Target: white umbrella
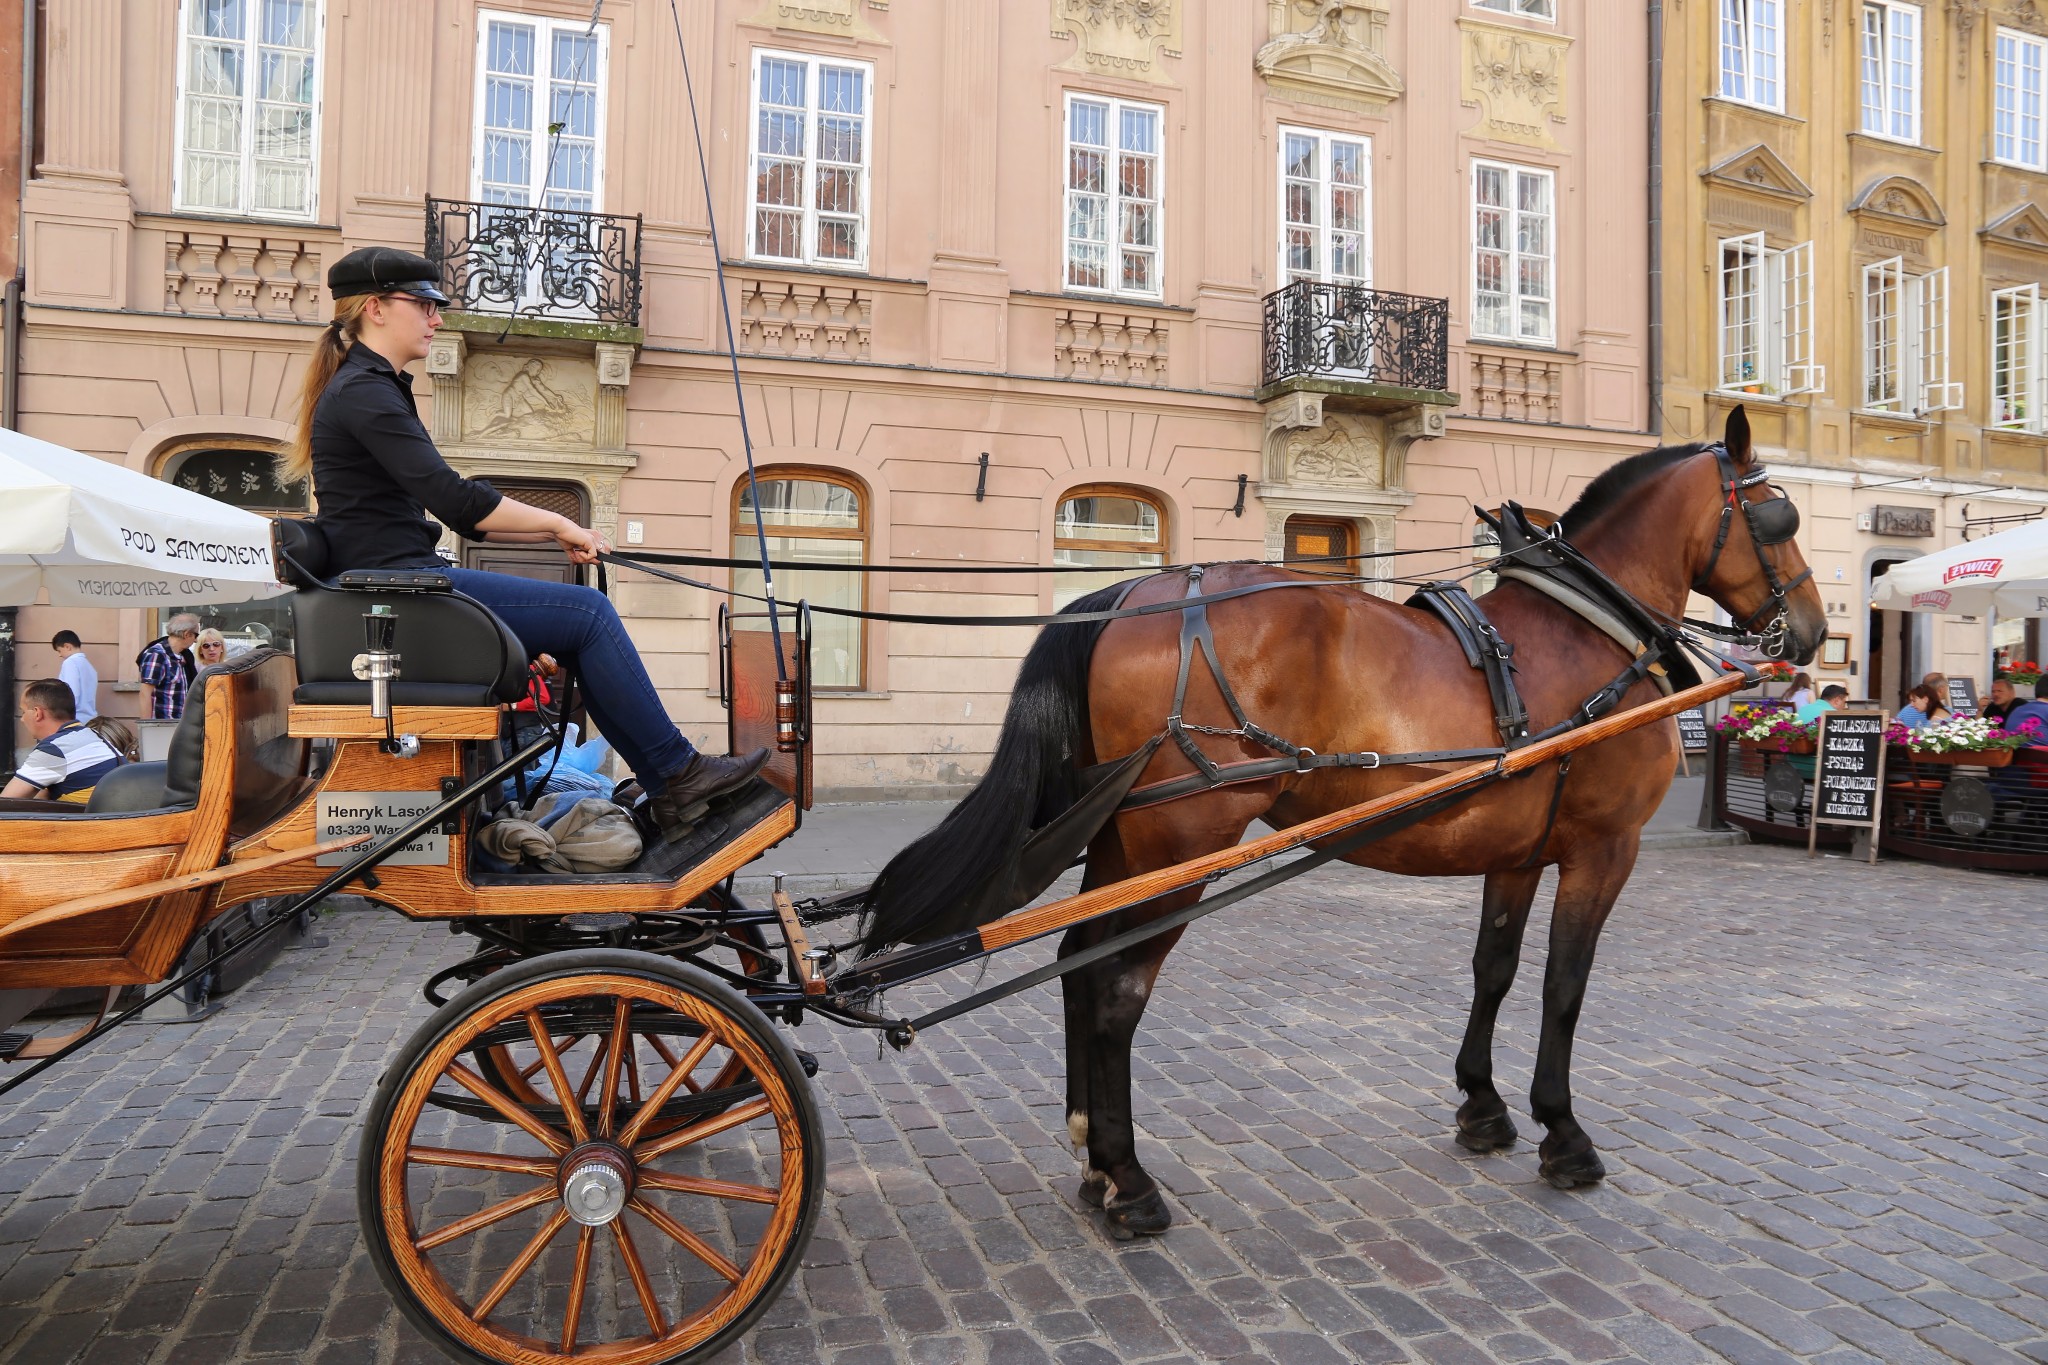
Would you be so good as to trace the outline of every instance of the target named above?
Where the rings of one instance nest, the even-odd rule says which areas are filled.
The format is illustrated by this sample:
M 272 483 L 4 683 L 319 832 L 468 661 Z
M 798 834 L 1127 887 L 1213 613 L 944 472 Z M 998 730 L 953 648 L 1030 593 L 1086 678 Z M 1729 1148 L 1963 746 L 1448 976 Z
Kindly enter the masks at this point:
M 0 605 L 30 605 L 45 591 L 53 605 L 114 607 L 236 602 L 271 596 L 285 590 L 274 578 L 267 519 L 120 466 L 12 431 L 0 430 Z
M 1994 609 L 2002 616 L 2031 616 L 2048 614 L 2048 520 L 2039 520 L 1975 541 L 1971 541 L 1894 566 L 1874 584 L 1873 603 L 1882 609 L 1981 615 Z

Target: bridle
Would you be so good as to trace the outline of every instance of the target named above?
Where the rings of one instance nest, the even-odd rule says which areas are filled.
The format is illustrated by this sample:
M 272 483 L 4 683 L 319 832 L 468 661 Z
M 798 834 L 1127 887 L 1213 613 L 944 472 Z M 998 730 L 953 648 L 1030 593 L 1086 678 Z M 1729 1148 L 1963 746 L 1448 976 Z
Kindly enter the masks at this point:
M 1712 552 L 1706 565 L 1691 585 L 1694 591 L 1704 592 L 1717 566 L 1738 510 L 1745 519 L 1761 571 L 1770 590 L 1768 598 L 1733 627 L 1735 632 L 1756 637 L 1758 650 L 1771 659 L 1784 658 L 1791 648 L 1788 594 L 1813 576 L 1811 566 L 1787 582 L 1780 579 L 1777 567 L 1765 548 L 1789 542 L 1796 536 L 1800 523 L 1799 512 L 1783 489 L 1769 483 L 1767 470 L 1758 464 L 1747 474 L 1739 473 L 1725 445 L 1717 444 L 1708 448 L 1715 456 L 1724 495 Z M 1743 496 L 1745 491 L 1760 484 L 1772 490 L 1774 496 L 1754 502 Z M 1761 630 L 1756 629 L 1760 619 L 1767 622 Z

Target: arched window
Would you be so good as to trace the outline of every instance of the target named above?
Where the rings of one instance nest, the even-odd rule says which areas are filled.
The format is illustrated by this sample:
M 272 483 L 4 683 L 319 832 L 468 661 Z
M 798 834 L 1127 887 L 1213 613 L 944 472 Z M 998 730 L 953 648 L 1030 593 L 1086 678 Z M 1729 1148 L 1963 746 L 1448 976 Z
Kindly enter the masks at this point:
M 1056 512 L 1053 564 L 1064 569 L 1137 569 L 1164 565 L 1169 532 L 1163 505 L 1145 491 L 1118 486 L 1091 486 L 1073 490 L 1060 503 Z M 1055 574 L 1054 601 L 1057 608 L 1115 580 L 1114 573 L 1097 572 Z
M 865 609 L 864 578 L 859 572 L 835 571 L 827 566 L 859 564 L 867 558 L 868 531 L 866 490 L 850 477 L 833 471 L 804 468 L 771 468 L 758 472 L 759 509 L 771 559 L 820 564 L 820 569 L 784 570 L 776 574 L 777 603 L 792 603 L 801 598 L 816 606 Z M 860 690 L 864 685 L 865 623 L 857 619 L 819 614 L 813 619 L 812 682 L 818 690 Z M 758 560 L 760 552 L 756 534 L 756 504 L 748 481 L 737 484 L 732 508 L 733 559 Z M 735 590 L 759 594 L 764 589 L 760 568 L 734 570 Z M 764 612 L 761 603 L 740 599 L 734 603 L 735 613 Z M 768 629 L 765 618 L 735 621 L 736 628 Z
M 276 445 L 266 442 L 233 443 L 234 437 L 176 450 L 163 463 L 158 476 L 166 482 L 266 517 L 307 515 L 311 508 L 306 482 L 286 482 L 278 474 Z M 221 630 L 227 642 L 229 657 L 264 644 L 288 651 L 294 647 L 289 593 L 262 600 L 220 604 L 197 602 L 159 607 L 156 625 L 182 611 L 197 614 L 203 626 Z
M 1357 532 L 1354 523 L 1345 520 L 1293 514 L 1285 522 L 1284 561 L 1299 562 L 1302 571 L 1340 576 L 1361 576 L 1363 560 L 1348 557 L 1357 554 Z

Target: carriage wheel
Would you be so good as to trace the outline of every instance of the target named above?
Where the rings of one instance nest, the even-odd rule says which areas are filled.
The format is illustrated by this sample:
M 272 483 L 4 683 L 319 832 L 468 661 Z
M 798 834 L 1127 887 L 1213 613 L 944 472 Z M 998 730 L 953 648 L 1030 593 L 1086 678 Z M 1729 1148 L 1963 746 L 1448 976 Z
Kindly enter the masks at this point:
M 435 1343 L 465 1359 L 507 1363 L 601 1360 L 610 1365 L 649 1365 L 703 1358 L 727 1346 L 768 1307 L 795 1271 L 822 1201 L 824 1162 L 818 1111 L 797 1057 L 759 1010 L 700 969 L 647 954 L 603 948 L 551 955 L 492 974 L 437 1010 L 383 1077 L 367 1120 L 358 1171 L 359 1210 L 372 1261 L 407 1318 Z M 522 1052 L 542 1060 L 517 1099 L 478 1071 L 480 1054 L 517 1058 Z M 599 1019 L 594 1078 L 564 1062 L 555 1042 Z

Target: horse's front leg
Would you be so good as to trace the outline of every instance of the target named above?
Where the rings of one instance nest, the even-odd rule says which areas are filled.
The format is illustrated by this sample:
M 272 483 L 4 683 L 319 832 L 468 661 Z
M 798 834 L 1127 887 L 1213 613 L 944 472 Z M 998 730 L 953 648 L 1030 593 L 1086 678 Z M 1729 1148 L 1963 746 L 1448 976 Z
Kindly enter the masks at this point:
M 1541 867 L 1489 874 L 1485 879 L 1481 923 L 1473 955 L 1474 997 L 1463 1042 L 1455 1062 L 1456 1084 L 1467 1097 L 1456 1114 L 1458 1144 L 1474 1152 L 1488 1152 L 1512 1146 L 1519 1136 L 1494 1082 L 1492 1050 L 1498 1011 L 1516 976 L 1526 922 L 1543 873 Z
M 1532 1115 L 1548 1129 L 1539 1149 L 1541 1174 L 1556 1188 L 1567 1189 L 1601 1180 L 1606 1171 L 1591 1141 L 1572 1114 L 1569 1074 L 1573 1041 L 1601 929 L 1632 870 L 1638 847 L 1635 831 L 1624 840 L 1617 840 L 1587 857 L 1562 866 L 1552 921 L 1544 982 L 1542 1030 L 1530 1094 Z

